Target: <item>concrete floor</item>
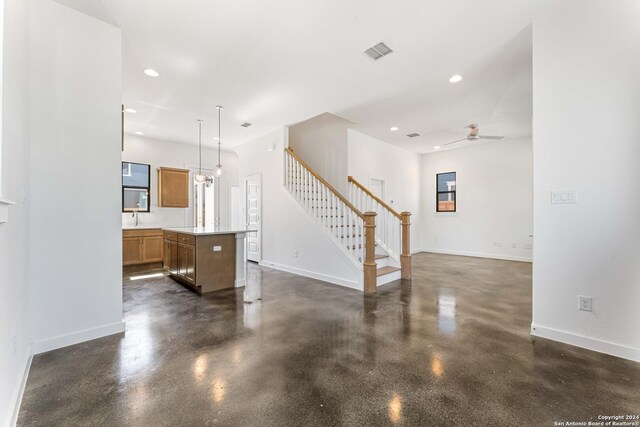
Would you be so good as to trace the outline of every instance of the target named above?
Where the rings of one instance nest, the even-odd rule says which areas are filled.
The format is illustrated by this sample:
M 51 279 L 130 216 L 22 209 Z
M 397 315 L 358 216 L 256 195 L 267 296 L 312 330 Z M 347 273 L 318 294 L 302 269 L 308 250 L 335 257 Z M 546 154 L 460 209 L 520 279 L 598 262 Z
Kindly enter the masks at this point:
M 165 425 L 341 425 L 554 426 L 554 421 L 595 421 L 599 415 L 640 414 L 640 364 L 541 339 L 532 343 L 529 333 L 531 317 L 531 264 L 431 254 L 414 255 L 413 285 L 393 283 L 379 289 L 378 297 L 366 297 L 355 291 L 282 272 L 251 266 L 249 286 L 200 298 L 167 277 L 124 282 L 126 333 L 34 356 L 19 418 L 19 425 L 55 426 L 60 425 L 148 426 Z

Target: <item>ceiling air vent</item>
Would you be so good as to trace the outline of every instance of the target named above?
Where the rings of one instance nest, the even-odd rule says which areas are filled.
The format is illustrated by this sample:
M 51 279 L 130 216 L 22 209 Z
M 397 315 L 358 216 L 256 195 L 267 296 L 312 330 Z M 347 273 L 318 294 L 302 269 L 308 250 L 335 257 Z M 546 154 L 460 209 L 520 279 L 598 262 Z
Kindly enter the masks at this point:
M 245 122 L 241 124 L 241 127 L 247 128 L 251 126 L 251 123 Z
M 363 52 L 372 59 L 377 60 L 393 52 L 385 43 L 381 42 Z
M 418 133 L 414 132 L 406 135 L 410 138 L 414 138 L 420 136 L 420 133 Z

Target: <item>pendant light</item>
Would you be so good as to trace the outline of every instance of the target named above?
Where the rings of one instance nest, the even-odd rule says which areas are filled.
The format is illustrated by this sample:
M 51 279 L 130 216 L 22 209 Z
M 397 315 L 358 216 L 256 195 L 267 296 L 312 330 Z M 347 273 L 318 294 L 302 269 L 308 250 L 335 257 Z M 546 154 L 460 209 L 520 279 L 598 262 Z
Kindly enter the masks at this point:
M 207 181 L 208 177 L 207 175 L 202 173 L 202 128 L 203 120 L 197 120 L 198 124 L 199 132 L 199 167 L 198 172 L 194 176 L 194 181 L 197 183 L 202 183 Z
M 221 176 L 222 172 L 221 155 L 221 120 L 220 118 L 221 114 L 222 106 L 219 105 L 215 107 L 218 111 L 218 163 L 216 166 L 216 174 L 217 176 Z

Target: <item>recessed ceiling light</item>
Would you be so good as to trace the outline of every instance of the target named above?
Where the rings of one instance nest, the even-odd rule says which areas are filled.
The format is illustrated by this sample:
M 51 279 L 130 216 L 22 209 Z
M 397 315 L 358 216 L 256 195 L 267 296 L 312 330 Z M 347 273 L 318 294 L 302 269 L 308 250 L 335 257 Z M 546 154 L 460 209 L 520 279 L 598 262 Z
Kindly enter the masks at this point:
M 134 109 L 130 108 L 126 108 L 124 111 L 128 113 L 135 113 L 138 112 Z
M 147 76 L 154 77 L 158 77 L 159 75 L 159 74 L 156 70 L 150 69 L 145 69 L 144 72 Z
M 398 127 L 394 126 L 390 128 L 390 131 L 398 131 L 399 129 Z
M 462 80 L 462 76 L 455 74 L 457 75 L 453 75 L 449 80 L 450 83 L 456 83 Z
M 435 150 L 442 148 L 439 146 L 435 146 L 432 148 L 437 149 Z
M 135 133 L 136 135 L 140 135 L 140 136 L 144 135 L 144 133 L 139 131 L 136 131 Z

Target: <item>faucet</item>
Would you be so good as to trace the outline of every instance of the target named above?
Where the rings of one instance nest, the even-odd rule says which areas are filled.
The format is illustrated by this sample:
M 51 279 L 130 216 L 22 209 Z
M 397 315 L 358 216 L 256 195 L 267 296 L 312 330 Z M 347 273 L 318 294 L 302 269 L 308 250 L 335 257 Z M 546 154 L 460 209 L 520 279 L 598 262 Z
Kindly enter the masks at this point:
M 135 218 L 135 226 L 137 227 L 139 224 L 139 219 L 138 210 L 136 209 L 134 209 L 132 215 L 133 218 Z

